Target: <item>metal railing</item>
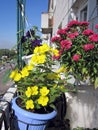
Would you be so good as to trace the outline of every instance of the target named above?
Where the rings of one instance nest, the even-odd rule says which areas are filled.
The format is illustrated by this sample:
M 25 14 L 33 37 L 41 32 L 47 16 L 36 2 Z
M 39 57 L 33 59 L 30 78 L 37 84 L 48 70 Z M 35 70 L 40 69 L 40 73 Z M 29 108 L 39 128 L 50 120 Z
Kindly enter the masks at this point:
M 17 93 L 16 94 L 17 87 L 16 89 L 15 85 L 12 85 L 3 96 L 0 100 L 0 130 L 11 130 L 12 125 L 11 124 L 11 119 L 12 121 L 11 114 L 11 101 L 13 98 Z

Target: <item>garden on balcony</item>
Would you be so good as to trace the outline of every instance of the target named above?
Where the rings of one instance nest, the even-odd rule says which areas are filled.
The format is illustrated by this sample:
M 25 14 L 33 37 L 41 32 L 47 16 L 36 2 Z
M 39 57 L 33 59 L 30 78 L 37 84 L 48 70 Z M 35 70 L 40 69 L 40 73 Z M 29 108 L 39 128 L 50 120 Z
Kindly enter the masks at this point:
M 12 65 L 10 61 L 10 69 L 6 71 L 3 77 L 3 82 L 10 80 L 12 84 L 6 92 L 0 99 L 0 129 L 3 130 L 98 130 L 98 68 L 98 34 L 94 31 L 89 28 L 89 22 L 85 21 L 81 21 L 73 20 L 68 23 L 64 28 L 58 29 L 55 35 L 51 37 L 50 41 L 47 41 L 41 37 L 41 33 L 37 26 L 33 26 L 27 30 L 25 28 L 26 25 L 30 25 L 25 15 L 25 0 L 17 0 L 17 48 L 16 52 L 17 58 L 15 57 L 14 63 L 16 64 Z M 96 24 L 94 29 L 98 30 L 98 24 Z

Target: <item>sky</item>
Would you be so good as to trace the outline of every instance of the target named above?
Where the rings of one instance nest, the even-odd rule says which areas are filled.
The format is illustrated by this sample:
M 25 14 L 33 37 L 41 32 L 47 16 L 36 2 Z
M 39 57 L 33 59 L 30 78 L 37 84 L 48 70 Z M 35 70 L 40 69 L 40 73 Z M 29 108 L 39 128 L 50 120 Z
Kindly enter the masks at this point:
M 17 43 L 17 34 L 16 36 L 17 32 L 17 7 L 16 2 L 17 4 L 17 0 L 0 0 L 0 49 L 10 49 L 14 47 Z M 27 24 L 26 27 L 29 28 L 32 26 L 38 26 L 39 30 L 41 27 L 41 13 L 43 12 L 47 12 L 48 8 L 48 0 L 26 0 L 26 11 L 25 9 L 27 20 L 28 18 L 29 27 Z

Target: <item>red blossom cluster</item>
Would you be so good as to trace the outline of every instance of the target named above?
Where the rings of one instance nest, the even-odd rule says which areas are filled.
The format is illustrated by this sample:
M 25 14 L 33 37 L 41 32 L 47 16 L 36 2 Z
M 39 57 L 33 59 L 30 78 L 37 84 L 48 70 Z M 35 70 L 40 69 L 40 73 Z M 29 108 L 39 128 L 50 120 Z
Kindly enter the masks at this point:
M 84 46 L 83 44 L 83 48 L 86 52 L 87 51 L 94 49 L 95 45 L 93 44 L 85 44 Z
M 53 37 L 52 36 L 51 42 L 56 43 L 60 43 L 56 45 L 59 45 L 60 50 L 59 51 L 59 56 L 57 57 L 54 56 L 54 58 L 59 59 L 61 55 L 70 49 L 71 52 L 71 47 L 73 50 L 73 45 L 75 48 L 75 45 L 79 46 L 77 45 L 81 46 L 82 49 L 84 49 L 84 51 L 89 51 L 93 49 L 94 49 L 95 45 L 94 46 L 94 42 L 98 42 L 98 34 L 95 34 L 93 30 L 88 29 L 89 22 L 84 21 L 82 22 L 76 21 L 78 20 L 74 20 L 72 21 L 68 24 L 66 28 L 62 29 L 60 29 L 57 31 L 57 35 Z M 81 59 L 82 57 L 82 53 L 81 56 L 79 56 L 78 51 L 80 50 L 76 51 L 76 54 L 71 53 L 73 54 L 72 57 L 74 58 L 71 58 L 75 61 L 78 61 L 80 57 Z M 78 41 L 78 38 L 82 39 L 81 38 L 81 37 L 84 38 L 85 42 L 84 42 L 80 44 L 78 43 L 81 41 Z M 78 58 L 76 58 L 78 60 L 75 60 L 74 56 L 75 54 L 75 57 L 78 55 Z M 98 27 L 98 23 L 95 27 L 96 28 Z M 76 40 L 76 44 L 75 42 Z
M 60 63 L 65 65 L 67 68 L 67 70 L 71 70 L 75 72 L 80 73 L 80 75 L 84 74 L 85 72 L 85 75 L 91 75 L 93 76 L 90 76 L 95 78 L 95 74 L 98 69 L 98 63 L 94 65 L 92 69 L 90 67 L 92 67 L 92 64 L 96 61 L 98 62 L 98 38 L 98 34 L 97 34 L 92 30 L 88 28 L 89 26 L 89 22 L 84 21 L 80 22 L 76 20 L 72 20 L 74 21 L 69 22 L 67 26 L 63 29 L 59 29 L 57 32 L 56 36 L 53 36 L 51 40 L 54 45 L 55 43 L 55 47 L 59 50 L 58 57 L 54 56 L 53 58 L 60 61 Z M 96 24 L 95 29 L 98 29 L 98 24 Z M 94 71 L 94 76 L 92 73 L 92 71 Z M 89 67 L 90 69 L 88 69 Z

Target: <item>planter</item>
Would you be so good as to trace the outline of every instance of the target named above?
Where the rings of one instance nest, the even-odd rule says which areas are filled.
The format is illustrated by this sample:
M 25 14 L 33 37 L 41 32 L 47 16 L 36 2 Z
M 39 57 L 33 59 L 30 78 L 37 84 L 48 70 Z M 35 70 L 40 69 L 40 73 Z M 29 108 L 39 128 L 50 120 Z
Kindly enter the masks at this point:
M 25 63 L 26 64 L 30 65 L 29 64 L 32 56 L 32 53 L 31 55 L 25 56 L 22 57 L 22 59 Z
M 40 114 L 29 112 L 21 108 L 16 104 L 16 100 L 18 97 L 15 98 L 13 98 L 12 103 L 12 109 L 14 113 L 14 124 L 15 130 L 45 130 L 46 125 L 48 121 L 49 120 L 55 117 L 57 113 L 54 109 L 51 113 L 45 114 Z
M 66 119 L 69 119 L 70 121 L 70 125 L 71 129 L 79 127 L 94 129 L 92 128 L 98 128 L 98 87 L 96 90 L 93 85 L 80 85 L 82 86 L 78 86 L 77 89 L 78 89 L 77 93 L 73 93 L 71 92 L 65 93 L 67 100 L 67 110 Z

